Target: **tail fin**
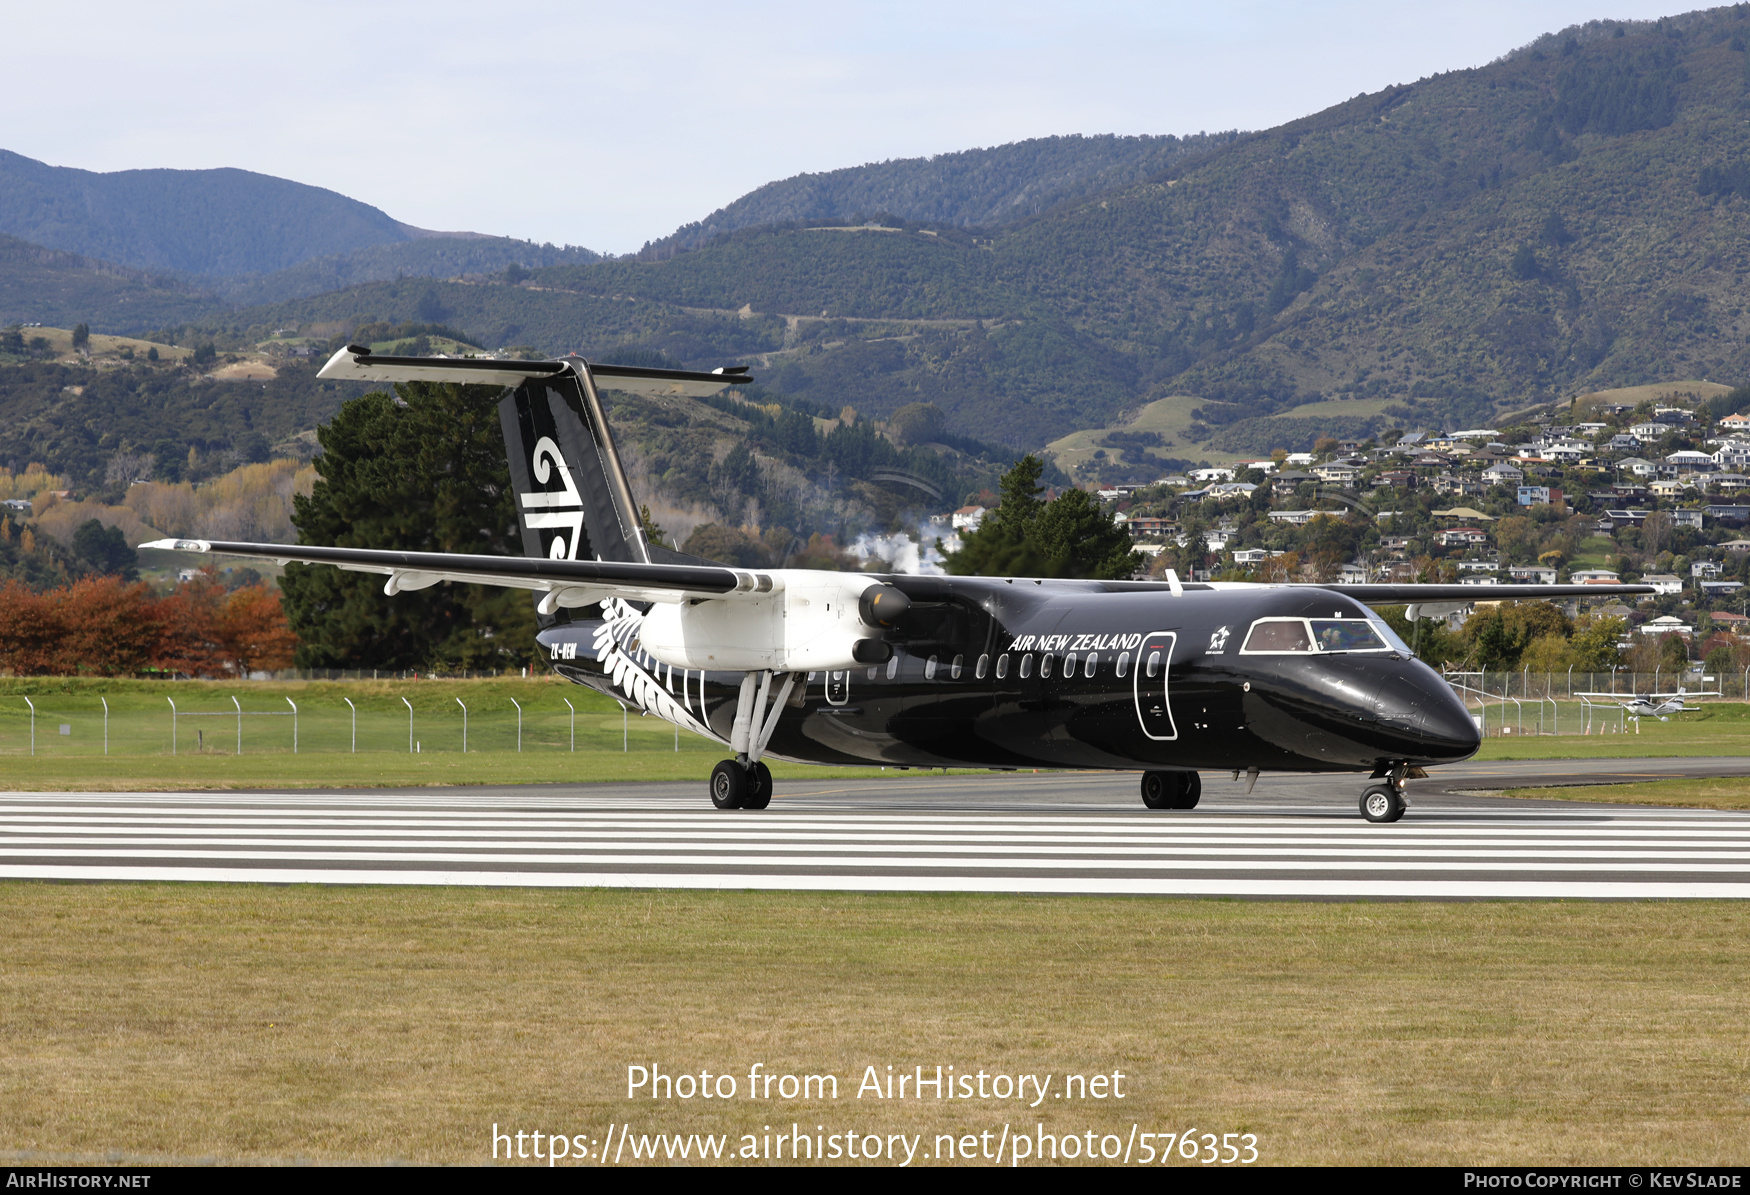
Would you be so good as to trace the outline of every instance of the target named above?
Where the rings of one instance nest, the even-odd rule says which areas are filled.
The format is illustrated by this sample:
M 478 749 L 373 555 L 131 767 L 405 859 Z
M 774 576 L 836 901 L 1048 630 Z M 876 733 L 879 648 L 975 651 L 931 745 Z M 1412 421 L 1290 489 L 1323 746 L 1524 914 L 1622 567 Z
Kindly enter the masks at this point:
M 567 371 L 548 378 L 527 378 L 500 402 L 499 410 L 527 555 L 563 559 L 648 563 L 652 559 L 588 363 L 572 358 Z
M 527 555 L 553 558 L 650 563 L 691 563 L 698 559 L 648 543 L 600 398 L 599 388 L 624 390 L 632 393 L 707 396 L 750 381 L 746 367 L 727 367 L 710 373 L 589 363 L 575 356 L 520 374 L 521 383 L 500 402 L 499 410 Z

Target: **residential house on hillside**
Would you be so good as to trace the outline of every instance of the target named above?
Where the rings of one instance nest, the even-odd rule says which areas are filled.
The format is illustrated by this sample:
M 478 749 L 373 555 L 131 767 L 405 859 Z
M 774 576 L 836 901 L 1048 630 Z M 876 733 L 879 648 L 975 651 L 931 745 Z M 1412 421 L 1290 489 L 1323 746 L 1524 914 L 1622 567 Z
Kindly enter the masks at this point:
M 1639 583 L 1653 586 L 1655 590 L 1655 596 L 1681 594 L 1683 586 L 1683 580 L 1674 574 L 1643 574 Z
M 1676 634 L 1686 639 L 1693 633 L 1693 627 L 1672 615 L 1664 615 L 1650 620 L 1639 627 L 1638 632 L 1645 636 L 1660 636 L 1668 634 Z M 1650 583 L 1651 579 L 1643 576 L 1643 581 Z
M 1669 513 L 1674 526 L 1691 528 L 1700 531 L 1703 527 L 1704 511 L 1699 508 L 1672 509 Z
M 1570 573 L 1570 582 L 1576 584 L 1618 584 L 1620 574 L 1614 571 L 1598 569 L 1575 570 Z
M 970 532 L 977 531 L 987 513 L 987 509 L 981 506 L 969 505 L 956 510 L 951 517 L 951 525 L 953 530 Z
M 1639 457 L 1629 457 L 1616 461 L 1616 468 L 1619 474 L 1625 474 L 1637 477 L 1649 477 L 1656 476 L 1658 472 L 1657 465 L 1650 461 Z
M 1525 507 L 1544 505 L 1561 505 L 1563 501 L 1562 489 L 1543 486 L 1520 485 L 1517 489 L 1517 505 Z
M 1733 432 L 1739 432 L 1750 431 L 1750 413 L 1738 412 L 1726 416 L 1718 421 L 1718 426 L 1722 429 Z
M 1446 547 L 1482 545 L 1487 543 L 1487 533 L 1481 528 L 1466 526 L 1459 526 L 1447 530 L 1441 533 L 1440 540 L 1441 545 Z
M 1649 420 L 1632 425 L 1629 430 L 1644 443 L 1661 439 L 1676 430 L 1676 424 L 1672 422 Z
M 1329 463 L 1314 466 L 1312 472 L 1322 480 L 1330 484 L 1350 485 L 1360 476 L 1360 469 L 1352 463 L 1334 461 Z
M 1637 451 L 1642 447 L 1643 443 L 1641 439 L 1631 433 L 1618 433 L 1612 437 L 1606 446 L 1609 451 Z
M 1497 463 L 1482 470 L 1481 476 L 1484 482 L 1489 485 L 1516 485 L 1523 480 L 1524 475 L 1522 471 L 1506 463 Z
M 1714 471 L 1718 464 L 1714 455 L 1693 450 L 1681 450 L 1667 455 L 1664 459 L 1664 463 L 1681 471 L 1700 472 L 1705 473 Z
M 1559 573 L 1559 569 L 1543 566 L 1514 566 L 1507 571 L 1513 583 L 1549 585 L 1555 584 Z

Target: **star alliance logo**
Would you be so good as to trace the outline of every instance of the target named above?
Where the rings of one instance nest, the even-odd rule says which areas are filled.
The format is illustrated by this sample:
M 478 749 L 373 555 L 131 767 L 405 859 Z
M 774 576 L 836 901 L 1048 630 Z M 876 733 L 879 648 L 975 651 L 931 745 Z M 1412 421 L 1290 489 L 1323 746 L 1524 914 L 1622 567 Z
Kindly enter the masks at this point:
M 1211 634 L 1207 653 L 1219 653 L 1224 651 L 1230 633 L 1229 626 L 1223 625 Z

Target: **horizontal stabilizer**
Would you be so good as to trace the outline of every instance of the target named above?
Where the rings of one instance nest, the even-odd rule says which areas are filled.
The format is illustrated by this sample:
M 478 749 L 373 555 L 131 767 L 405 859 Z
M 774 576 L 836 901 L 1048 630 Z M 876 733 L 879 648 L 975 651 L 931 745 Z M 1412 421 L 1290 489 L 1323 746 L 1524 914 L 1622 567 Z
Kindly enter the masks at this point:
M 717 394 L 729 386 L 749 384 L 747 366 L 729 367 L 707 372 L 590 363 L 577 356 L 543 361 L 396 356 L 372 354 L 367 348 L 350 345 L 336 352 L 317 374 L 323 379 L 370 382 L 427 382 L 514 386 L 526 380 L 557 377 L 577 366 L 587 367 L 598 388 L 645 394 L 666 394 L 699 397 Z

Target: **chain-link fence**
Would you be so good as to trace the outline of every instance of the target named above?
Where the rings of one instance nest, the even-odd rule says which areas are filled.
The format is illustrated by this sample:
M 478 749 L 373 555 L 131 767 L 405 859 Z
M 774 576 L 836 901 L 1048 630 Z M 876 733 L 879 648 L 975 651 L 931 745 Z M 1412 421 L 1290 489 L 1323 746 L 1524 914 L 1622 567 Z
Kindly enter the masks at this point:
M 241 685 L 235 694 L 196 693 L 155 702 L 71 694 L 0 698 L 0 756 L 26 756 L 311 753 L 553 752 L 683 750 L 705 741 L 637 711 L 551 697 L 518 703 L 508 698 L 412 702 L 396 699 L 298 698 L 253 693 Z
M 1688 698 L 1750 700 L 1750 673 L 1729 676 L 1693 670 L 1638 672 L 1621 669 L 1611 672 L 1540 672 L 1528 670 L 1513 672 L 1444 672 L 1446 680 L 1464 701 L 1486 736 L 1629 733 L 1635 730 L 1635 714 L 1627 706 L 1638 698 L 1654 697 L 1654 704 L 1673 698 L 1681 688 Z

